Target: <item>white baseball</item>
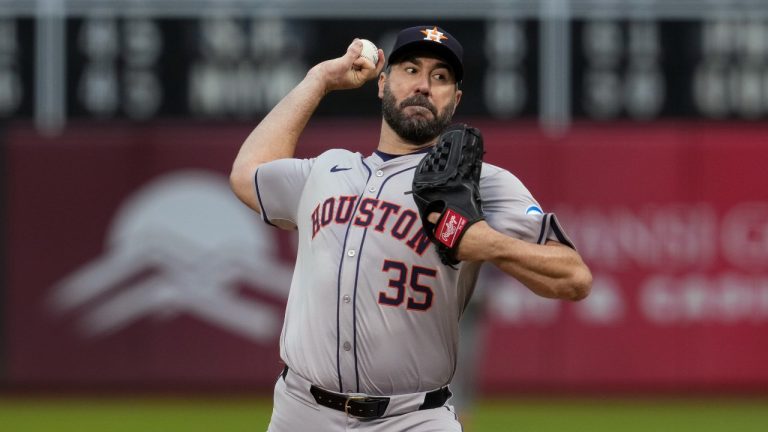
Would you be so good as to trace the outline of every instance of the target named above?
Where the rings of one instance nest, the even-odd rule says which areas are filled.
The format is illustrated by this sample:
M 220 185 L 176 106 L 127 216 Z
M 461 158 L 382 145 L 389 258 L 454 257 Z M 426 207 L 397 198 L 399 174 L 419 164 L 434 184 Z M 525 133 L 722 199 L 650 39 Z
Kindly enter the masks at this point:
M 362 50 L 360 56 L 366 58 L 372 62 L 374 66 L 378 63 L 378 49 L 375 44 L 370 41 L 366 39 L 360 39 L 363 45 Z

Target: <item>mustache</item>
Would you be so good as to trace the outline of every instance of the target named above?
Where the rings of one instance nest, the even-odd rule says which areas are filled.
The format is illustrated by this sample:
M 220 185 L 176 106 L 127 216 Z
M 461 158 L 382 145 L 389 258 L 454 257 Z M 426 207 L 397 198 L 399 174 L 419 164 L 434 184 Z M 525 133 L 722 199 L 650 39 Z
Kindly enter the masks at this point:
M 404 100 L 400 104 L 400 109 L 403 109 L 409 106 L 419 106 L 428 109 L 437 118 L 437 111 L 435 107 L 429 101 L 427 97 L 421 94 L 417 94 Z

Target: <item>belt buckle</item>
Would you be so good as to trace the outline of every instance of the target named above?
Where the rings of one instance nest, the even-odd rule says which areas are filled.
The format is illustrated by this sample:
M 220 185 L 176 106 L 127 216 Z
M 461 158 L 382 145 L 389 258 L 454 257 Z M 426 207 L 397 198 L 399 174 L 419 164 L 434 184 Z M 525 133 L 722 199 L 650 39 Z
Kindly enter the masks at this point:
M 348 396 L 345 402 L 344 409 L 345 414 L 349 416 L 353 416 L 358 417 L 353 414 L 350 414 L 349 410 L 350 408 L 349 403 L 352 401 L 363 401 L 368 397 L 366 396 L 356 395 L 358 396 Z

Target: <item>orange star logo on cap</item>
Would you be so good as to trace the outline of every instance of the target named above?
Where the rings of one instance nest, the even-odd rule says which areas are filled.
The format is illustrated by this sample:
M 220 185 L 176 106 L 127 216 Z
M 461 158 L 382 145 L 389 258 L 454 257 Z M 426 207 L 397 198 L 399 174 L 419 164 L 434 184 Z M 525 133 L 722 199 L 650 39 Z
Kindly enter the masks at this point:
M 448 39 L 443 33 L 438 30 L 436 26 L 432 29 L 425 29 L 420 31 L 425 35 L 424 40 L 429 40 L 437 42 L 442 44 L 442 40 L 446 40 Z

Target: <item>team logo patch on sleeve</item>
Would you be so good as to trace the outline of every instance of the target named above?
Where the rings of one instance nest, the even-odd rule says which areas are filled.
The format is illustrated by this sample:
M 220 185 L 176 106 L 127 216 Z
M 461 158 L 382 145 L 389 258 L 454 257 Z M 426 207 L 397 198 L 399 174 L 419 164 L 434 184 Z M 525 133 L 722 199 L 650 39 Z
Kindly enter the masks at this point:
M 526 210 L 526 214 L 528 215 L 535 214 L 544 214 L 544 213 L 540 207 L 534 205 L 530 205 Z
M 435 235 L 439 241 L 448 247 L 452 248 L 465 228 L 467 223 L 467 218 L 449 209 L 448 209 L 436 228 Z

